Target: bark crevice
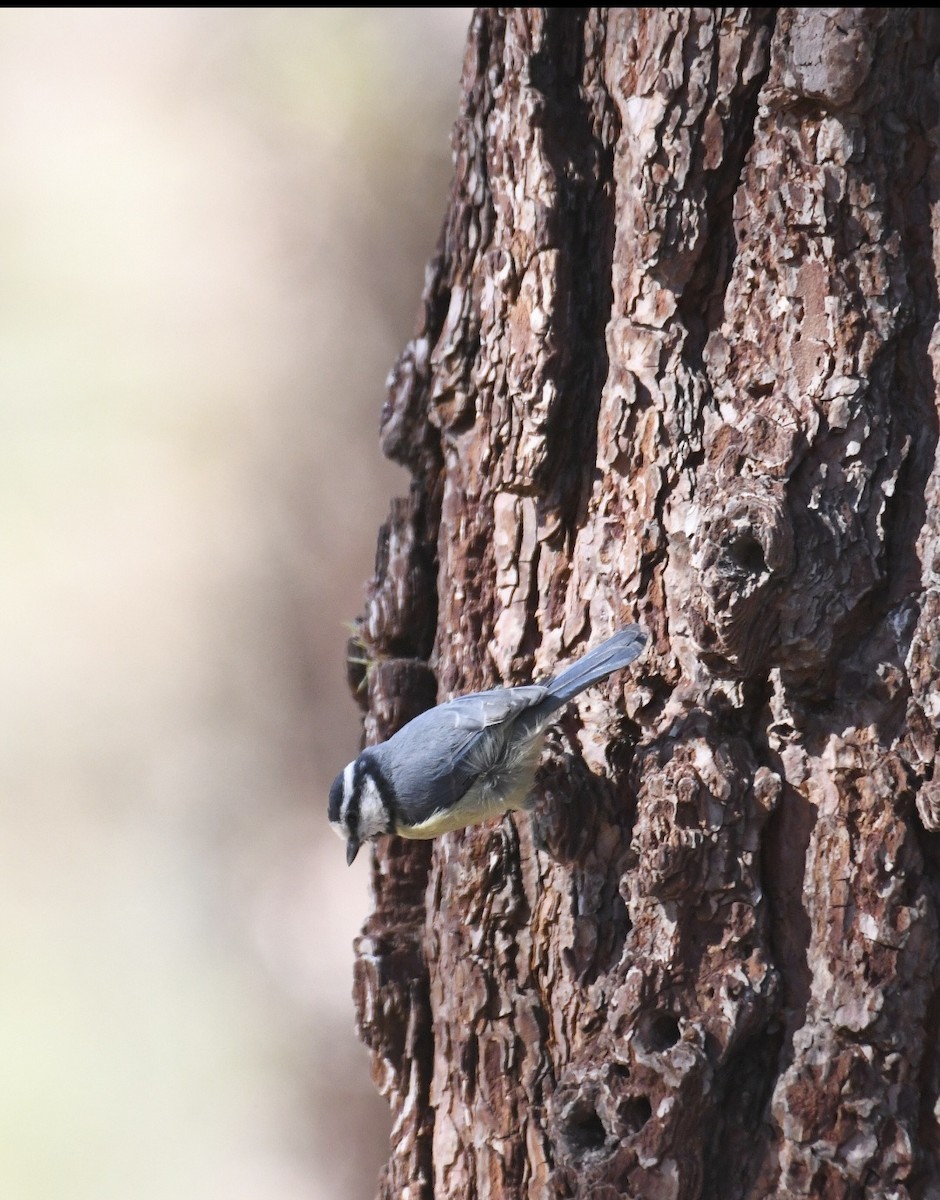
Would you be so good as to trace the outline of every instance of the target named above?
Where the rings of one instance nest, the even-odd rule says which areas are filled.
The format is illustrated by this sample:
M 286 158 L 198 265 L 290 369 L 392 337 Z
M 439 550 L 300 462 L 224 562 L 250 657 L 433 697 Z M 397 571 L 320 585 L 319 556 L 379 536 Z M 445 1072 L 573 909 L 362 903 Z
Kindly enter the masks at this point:
M 938 968 L 940 561 L 937 244 L 931 220 L 940 200 L 940 19 L 931 10 L 745 9 L 479 10 L 471 30 L 455 145 L 455 186 L 416 333 L 391 378 L 382 442 L 415 478 L 411 498 L 393 507 L 359 635 L 366 652 L 367 738 L 383 737 L 436 696 L 544 675 L 623 622 L 641 620 L 652 634 L 649 652 L 628 671 L 578 698 L 550 740 L 532 812 L 443 837 L 431 846 L 382 845 L 375 857 L 375 907 L 358 949 L 358 1017 L 397 1120 L 383 1197 L 774 1200 L 825 1195 L 833 1200 L 923 1196 L 940 1169 Z

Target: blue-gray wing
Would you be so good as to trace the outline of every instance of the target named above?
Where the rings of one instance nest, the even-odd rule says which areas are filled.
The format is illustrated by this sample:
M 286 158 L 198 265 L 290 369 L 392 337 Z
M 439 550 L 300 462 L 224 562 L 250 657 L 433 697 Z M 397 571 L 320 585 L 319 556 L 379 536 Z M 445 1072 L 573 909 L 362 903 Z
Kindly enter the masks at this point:
M 464 735 L 459 741 L 455 740 L 451 747 L 450 766 L 454 795 L 460 797 L 473 783 L 482 768 L 494 764 L 500 757 L 496 746 L 488 740 L 494 737 L 495 727 L 515 720 L 519 715 L 536 707 L 549 696 L 548 688 L 541 685 L 530 685 L 511 688 L 503 688 L 459 697 L 441 707 L 453 723 L 455 732 Z
M 501 688 L 459 697 L 420 714 L 386 743 L 370 751 L 394 771 L 399 805 L 412 822 L 425 815 L 424 809 L 435 809 L 455 803 L 472 784 L 479 770 L 481 739 L 491 736 L 492 727 L 511 720 L 544 701 L 549 695 L 548 688 L 540 685 Z
M 525 710 L 533 707 L 545 700 L 549 693 L 548 687 L 541 685 L 530 685 L 511 688 L 502 688 L 471 694 L 456 698 L 440 706 L 438 711 L 452 720 L 455 728 L 472 733 L 478 733 L 491 726 L 515 717 Z
M 468 763 L 476 760 L 476 751 L 482 737 L 493 727 L 513 719 L 544 701 L 548 695 L 548 688 L 540 684 L 510 688 L 502 688 L 461 696 L 444 704 L 435 709 L 435 731 L 447 746 L 446 766 L 459 773 Z

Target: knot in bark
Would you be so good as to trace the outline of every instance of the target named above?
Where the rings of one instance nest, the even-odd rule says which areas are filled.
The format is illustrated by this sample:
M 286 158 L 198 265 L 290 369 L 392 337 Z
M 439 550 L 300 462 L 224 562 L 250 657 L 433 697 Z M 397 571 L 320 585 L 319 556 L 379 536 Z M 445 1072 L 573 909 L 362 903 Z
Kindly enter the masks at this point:
M 801 100 L 815 102 L 824 110 L 841 108 L 850 104 L 863 88 L 872 68 L 877 31 L 884 22 L 884 11 L 834 7 L 792 9 L 782 18 L 778 31 L 781 52 L 768 81 L 767 92 L 774 107 L 795 104 Z
M 632 845 L 638 860 L 637 879 L 638 889 L 643 895 L 663 900 L 674 898 L 688 890 L 690 877 L 698 879 L 704 863 L 704 844 L 710 835 L 704 810 L 707 806 L 708 792 L 692 764 L 673 759 L 665 764 L 648 788 L 642 820 L 638 822 Z
M 710 1092 L 711 1075 L 701 1030 L 684 1022 L 665 1008 L 640 1012 L 628 1038 L 616 1046 L 595 1047 L 591 1062 L 572 1062 L 563 1070 L 549 1104 L 549 1132 L 556 1162 L 555 1181 L 573 1195 L 605 1196 L 607 1186 L 615 1185 L 617 1197 L 626 1194 L 648 1197 L 699 1195 L 701 1184 L 700 1150 L 689 1115 Z M 683 1181 L 677 1192 L 677 1178 Z
M 561 1164 L 584 1171 L 594 1167 L 601 1179 L 605 1176 L 597 1169 L 606 1166 L 623 1142 L 638 1135 L 653 1114 L 649 1089 L 639 1085 L 626 1066 L 616 1062 L 598 1064 L 572 1064 L 565 1072 L 552 1097 L 550 1123 L 557 1156 Z
M 775 597 L 796 564 L 793 527 L 782 496 L 782 485 L 776 480 L 745 479 L 726 485 L 703 510 L 702 519 L 691 540 L 692 562 L 696 585 L 691 598 L 690 624 L 703 661 L 717 674 L 745 677 L 768 668 L 767 658 L 777 629 Z

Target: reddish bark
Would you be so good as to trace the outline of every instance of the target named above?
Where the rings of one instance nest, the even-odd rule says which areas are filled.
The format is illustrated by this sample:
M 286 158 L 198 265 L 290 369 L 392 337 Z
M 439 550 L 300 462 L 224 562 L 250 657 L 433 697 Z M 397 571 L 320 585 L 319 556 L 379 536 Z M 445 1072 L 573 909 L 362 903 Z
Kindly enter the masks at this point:
M 383 421 L 383 449 L 413 472 L 411 498 L 392 505 L 361 630 L 369 651 L 367 739 L 381 738 L 437 697 L 540 675 L 630 619 L 645 623 L 655 644 L 629 672 L 586 694 L 562 722 L 541 774 L 538 809 L 426 844 L 388 842 L 375 853 L 375 905 L 359 943 L 355 989 L 361 1029 L 396 1120 L 383 1197 L 699 1198 L 940 1196 L 937 884 L 940 548 L 936 339 L 938 252 L 931 216 L 937 204 L 940 18 L 928 9 L 486 9 L 472 23 L 455 137 L 455 185 L 416 331 L 393 375 Z

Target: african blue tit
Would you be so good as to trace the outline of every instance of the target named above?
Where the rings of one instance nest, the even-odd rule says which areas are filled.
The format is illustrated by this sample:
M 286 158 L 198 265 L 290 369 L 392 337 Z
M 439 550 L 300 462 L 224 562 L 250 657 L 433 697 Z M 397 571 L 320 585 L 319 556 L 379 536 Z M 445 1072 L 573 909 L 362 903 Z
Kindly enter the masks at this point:
M 347 863 L 352 864 L 363 841 L 394 833 L 407 838 L 427 839 L 527 805 L 547 729 L 561 708 L 580 692 L 635 660 L 646 645 L 647 635 L 639 626 L 630 624 L 545 683 L 492 689 L 455 698 L 420 714 L 384 743 L 367 748 L 337 776 L 330 790 L 328 813 L 333 830 L 347 842 Z

